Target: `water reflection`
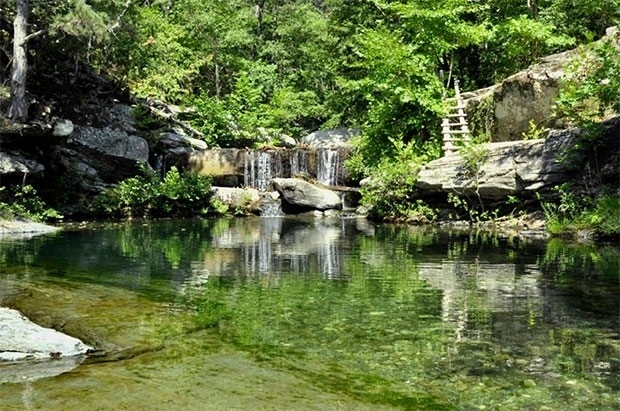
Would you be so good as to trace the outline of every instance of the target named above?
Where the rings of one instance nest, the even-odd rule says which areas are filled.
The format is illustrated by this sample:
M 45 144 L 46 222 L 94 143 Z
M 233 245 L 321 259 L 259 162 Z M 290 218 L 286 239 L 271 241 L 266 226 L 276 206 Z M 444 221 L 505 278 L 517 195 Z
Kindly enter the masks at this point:
M 364 220 L 318 219 L 262 218 L 244 221 L 240 224 L 233 220 L 219 231 L 213 238 L 211 244 L 218 251 L 218 259 L 207 258 L 204 263 L 208 268 L 211 275 L 239 275 L 243 276 L 264 275 L 278 276 L 282 273 L 321 273 L 327 278 L 337 278 L 346 274 L 342 271 L 343 261 L 347 254 L 347 249 L 352 247 L 354 234 L 368 230 L 370 224 Z M 203 271 L 196 275 L 203 276 Z
M 191 316 L 193 330 L 205 328 L 215 340 L 255 354 L 263 361 L 295 374 L 324 391 L 401 409 L 423 400 L 436 401 L 445 409 L 522 409 L 555 408 L 558 401 L 571 401 L 571 409 L 613 409 L 620 401 L 615 395 L 620 387 L 620 251 L 617 246 L 573 246 L 555 242 L 521 242 L 488 235 L 378 225 L 355 219 L 309 219 L 290 217 L 177 221 L 107 225 L 63 232 L 53 236 L 0 244 L 0 301 L 27 299 L 20 291 L 20 280 L 69 284 L 76 290 L 88 287 L 86 306 L 111 301 L 112 288 L 140 321 L 125 325 L 127 335 L 146 329 L 159 336 L 159 329 L 144 327 L 145 318 L 160 318 L 145 309 L 144 299 L 159 308 L 162 301 Z M 102 323 L 128 317 L 115 303 L 111 314 L 101 313 Z M 168 358 L 164 355 L 148 369 L 169 370 Z M 185 351 L 186 335 L 173 342 L 174 350 Z M 188 350 L 195 355 L 206 348 L 194 341 Z M 175 387 L 175 390 L 197 392 L 205 387 Z M 101 295 L 91 296 L 93 283 L 105 291 Z M 65 301 L 82 301 L 75 290 Z M 36 301 L 35 306 L 54 307 L 57 303 Z M 192 375 L 189 368 L 178 371 L 184 375 Z M 92 316 L 76 316 L 82 323 Z

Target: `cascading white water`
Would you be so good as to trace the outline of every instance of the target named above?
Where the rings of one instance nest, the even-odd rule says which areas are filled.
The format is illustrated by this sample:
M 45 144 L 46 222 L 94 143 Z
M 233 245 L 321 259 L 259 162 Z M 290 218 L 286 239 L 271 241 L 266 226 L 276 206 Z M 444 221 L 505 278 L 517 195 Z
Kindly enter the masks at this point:
M 340 164 L 340 157 L 337 149 L 320 149 L 317 154 L 317 181 L 318 181 L 326 185 L 338 185 L 338 176 Z
M 249 151 L 245 158 L 244 171 L 244 184 L 249 187 L 253 187 L 263 191 L 267 188 L 268 184 L 272 177 L 272 168 L 271 153 L 264 151 Z
M 293 177 L 299 174 L 308 174 L 308 153 L 305 151 L 295 150 L 292 154 L 289 159 L 290 163 L 291 177 Z
M 354 199 L 350 197 L 351 193 L 346 192 L 342 192 L 341 195 L 342 204 L 341 215 L 340 213 L 341 218 L 350 218 L 356 216 L 356 208 L 355 204 L 358 204 Z

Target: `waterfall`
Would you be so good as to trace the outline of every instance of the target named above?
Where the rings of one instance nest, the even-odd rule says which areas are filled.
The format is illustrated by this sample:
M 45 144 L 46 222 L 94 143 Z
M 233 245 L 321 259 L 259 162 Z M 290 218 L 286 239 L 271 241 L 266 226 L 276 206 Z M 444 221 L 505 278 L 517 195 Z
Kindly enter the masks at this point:
M 264 151 L 249 151 L 245 157 L 244 172 L 244 184 L 247 186 L 256 188 L 263 191 L 267 189 L 268 184 L 272 177 L 272 168 L 271 153 Z
M 344 191 L 341 193 L 342 207 L 340 217 L 344 218 L 356 217 L 356 205 L 358 202 L 352 197 L 353 193 Z
M 340 164 L 340 157 L 337 149 L 320 149 L 317 154 L 317 180 L 326 185 L 338 185 L 338 176 Z
M 246 153 L 244 167 L 244 185 L 250 187 L 263 191 L 267 190 L 271 178 L 282 177 L 288 169 L 282 162 L 283 155 L 281 151 L 257 151 L 251 150 Z
M 296 150 L 292 153 L 289 160 L 290 162 L 291 178 L 299 174 L 309 174 L 308 169 L 308 154 L 306 151 Z

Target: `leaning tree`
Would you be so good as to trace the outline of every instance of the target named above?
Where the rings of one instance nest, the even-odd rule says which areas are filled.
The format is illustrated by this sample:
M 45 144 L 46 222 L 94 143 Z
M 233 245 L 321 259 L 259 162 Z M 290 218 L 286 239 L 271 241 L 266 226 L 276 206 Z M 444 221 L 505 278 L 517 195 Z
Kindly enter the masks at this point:
M 121 26 L 122 19 L 130 8 L 133 0 L 106 0 L 96 5 L 104 11 L 95 10 L 83 0 L 48 0 L 37 8 L 37 2 L 34 1 L 33 12 L 37 21 L 35 25 L 29 25 L 28 19 L 30 10 L 29 0 L 16 0 L 16 10 L 13 22 L 13 48 L 11 82 L 11 102 L 8 112 L 8 117 L 17 122 L 26 122 L 28 114 L 28 102 L 26 98 L 26 83 L 28 72 L 28 41 L 43 34 L 48 34 L 55 38 L 55 43 L 61 44 L 71 38 L 79 40 L 85 49 L 90 50 L 90 48 L 103 42 Z M 39 26 L 39 30 L 29 33 L 29 27 Z M 108 11 L 116 15 L 116 19 L 109 18 Z

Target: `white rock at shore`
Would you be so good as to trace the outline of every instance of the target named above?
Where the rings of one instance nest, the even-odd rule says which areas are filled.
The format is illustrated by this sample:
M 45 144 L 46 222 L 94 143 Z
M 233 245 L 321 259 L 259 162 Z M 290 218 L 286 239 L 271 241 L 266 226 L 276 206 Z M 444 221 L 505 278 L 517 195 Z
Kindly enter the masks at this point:
M 28 221 L 6 220 L 0 220 L 0 239 L 24 239 L 57 231 L 59 228 L 45 224 Z
M 12 309 L 0 307 L 0 363 L 4 361 L 20 361 L 54 359 L 83 355 L 93 348 L 76 338 L 64 334 L 49 328 L 42 327 L 32 322 L 18 311 Z

